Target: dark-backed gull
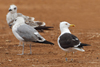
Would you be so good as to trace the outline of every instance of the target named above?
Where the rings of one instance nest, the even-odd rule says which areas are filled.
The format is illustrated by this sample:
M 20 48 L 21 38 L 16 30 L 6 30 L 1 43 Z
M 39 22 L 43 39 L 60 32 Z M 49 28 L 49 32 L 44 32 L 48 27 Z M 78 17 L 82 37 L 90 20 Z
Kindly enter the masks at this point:
M 63 21 L 65 22 L 61 22 L 60 25 L 60 29 L 61 33 L 59 37 L 58 38 L 58 44 L 61 49 L 65 51 L 66 51 L 66 62 L 67 60 L 67 52 L 73 52 L 77 50 L 80 51 L 84 52 L 85 50 L 84 51 L 83 46 L 90 46 L 87 44 L 81 43 L 80 41 L 75 35 L 71 34 L 70 29 L 69 31 L 69 27 L 73 27 L 76 25 L 72 24 L 68 24 L 70 23 Z

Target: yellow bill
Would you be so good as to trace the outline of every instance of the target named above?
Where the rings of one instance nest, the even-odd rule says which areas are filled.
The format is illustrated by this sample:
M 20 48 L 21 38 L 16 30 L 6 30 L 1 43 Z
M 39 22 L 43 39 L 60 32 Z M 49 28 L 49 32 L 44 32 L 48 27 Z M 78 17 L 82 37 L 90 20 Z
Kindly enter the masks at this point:
M 70 27 L 75 27 L 75 25 L 74 24 L 70 24 Z

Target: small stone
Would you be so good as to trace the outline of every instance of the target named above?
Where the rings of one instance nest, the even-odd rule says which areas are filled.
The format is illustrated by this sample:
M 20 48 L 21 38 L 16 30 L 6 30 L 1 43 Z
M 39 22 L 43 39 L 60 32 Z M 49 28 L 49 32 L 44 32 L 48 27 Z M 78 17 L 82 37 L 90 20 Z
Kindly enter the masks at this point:
M 6 40 L 6 42 L 11 42 L 11 40 Z
M 11 62 L 13 60 L 7 60 Z

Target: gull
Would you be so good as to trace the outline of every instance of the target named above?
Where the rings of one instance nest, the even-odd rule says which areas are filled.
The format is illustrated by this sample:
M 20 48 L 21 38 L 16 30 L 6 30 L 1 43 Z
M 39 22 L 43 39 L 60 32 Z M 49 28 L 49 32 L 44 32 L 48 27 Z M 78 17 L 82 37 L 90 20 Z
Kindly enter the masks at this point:
M 83 46 L 90 46 L 90 45 L 83 43 L 80 42 L 80 41 L 75 35 L 71 34 L 70 29 L 69 31 L 69 27 L 75 27 L 75 25 L 73 24 L 71 24 L 65 21 L 61 22 L 60 23 L 60 29 L 61 33 L 59 37 L 58 36 L 58 41 L 57 41 L 60 48 L 66 52 L 66 62 L 67 60 L 67 52 L 75 52 L 76 50 L 84 52 L 85 50 L 84 51 Z
M 18 17 L 14 20 L 12 28 L 12 31 L 15 36 L 19 41 L 23 42 L 23 47 L 22 54 L 18 54 L 21 55 L 25 54 L 24 53 L 24 42 L 27 43 L 29 43 L 30 45 L 30 54 L 32 54 L 31 48 L 31 43 L 41 43 L 55 45 L 53 43 L 48 41 L 39 34 L 37 30 L 36 30 L 32 27 L 26 24 L 25 23 L 25 19 L 22 17 Z
M 35 21 L 35 18 L 33 17 L 26 16 L 21 13 L 17 13 L 17 6 L 13 4 L 14 5 L 10 5 L 9 10 L 8 14 L 7 12 L 6 18 L 7 22 L 11 29 L 12 25 L 12 24 L 15 18 L 20 17 L 20 16 L 24 18 L 26 22 L 26 24 L 31 26 L 38 30 L 43 31 L 43 29 L 48 30 L 51 28 L 54 28 L 50 26 L 46 26 L 46 23 L 44 22 L 39 21 Z

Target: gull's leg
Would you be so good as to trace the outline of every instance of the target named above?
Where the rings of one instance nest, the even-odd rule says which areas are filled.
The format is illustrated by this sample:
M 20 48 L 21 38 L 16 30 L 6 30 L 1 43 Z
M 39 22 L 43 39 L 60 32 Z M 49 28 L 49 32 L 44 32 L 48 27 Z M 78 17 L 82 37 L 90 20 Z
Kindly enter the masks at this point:
M 22 56 L 24 53 L 24 42 L 23 45 Z
M 21 41 L 20 41 L 18 46 L 23 46 L 21 43 Z
M 17 54 L 19 55 L 23 55 L 24 53 L 24 42 L 23 45 L 22 54 Z
M 31 45 L 30 43 L 30 54 L 32 54 Z
M 65 58 L 67 62 L 67 51 L 65 55 L 66 58 Z
M 72 57 L 74 53 L 75 52 L 72 52 Z M 70 60 L 73 61 L 73 59 Z

